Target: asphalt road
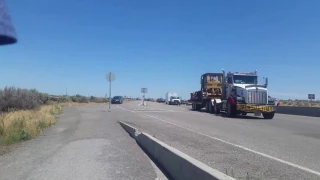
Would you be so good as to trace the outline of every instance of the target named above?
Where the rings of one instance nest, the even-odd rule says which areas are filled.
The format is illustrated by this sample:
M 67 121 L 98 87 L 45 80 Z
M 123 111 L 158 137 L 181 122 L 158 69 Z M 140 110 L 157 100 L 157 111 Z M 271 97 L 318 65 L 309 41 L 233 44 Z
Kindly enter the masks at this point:
M 10 152 L 0 156 L 0 179 L 3 180 L 59 180 L 66 180 L 73 179 L 82 180 L 131 179 L 147 180 L 154 179 L 166 179 L 163 175 L 149 159 L 136 143 L 121 127 L 116 120 L 122 117 L 123 110 L 113 107 L 112 112 L 107 112 L 108 105 L 101 105 L 99 106 L 67 107 L 64 111 L 56 125 L 50 128 L 42 135 L 35 139 L 20 143 Z
M 320 118 L 276 114 L 274 119 L 270 120 L 266 120 L 261 118 L 251 117 L 229 118 L 201 112 L 190 111 L 190 106 L 173 106 L 152 102 L 148 102 L 146 107 L 139 106 L 140 102 L 134 101 L 117 107 L 123 111 L 121 115 L 117 116 L 117 120 L 121 120 L 130 124 L 172 146 L 200 161 L 222 172 L 227 172 L 229 175 L 234 174 L 236 179 L 247 179 L 247 175 L 254 179 L 283 179 L 288 180 L 315 179 L 320 180 Z

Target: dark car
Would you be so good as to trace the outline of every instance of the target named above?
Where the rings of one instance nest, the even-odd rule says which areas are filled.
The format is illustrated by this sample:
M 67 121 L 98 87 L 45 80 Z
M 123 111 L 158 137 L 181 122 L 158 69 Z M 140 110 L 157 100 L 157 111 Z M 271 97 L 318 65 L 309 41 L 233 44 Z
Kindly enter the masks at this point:
M 161 103 L 165 102 L 165 99 L 161 98 L 160 98 L 156 100 L 158 101 L 157 102 Z
M 123 102 L 123 97 L 121 96 L 114 96 L 111 101 L 111 104 L 122 104 Z

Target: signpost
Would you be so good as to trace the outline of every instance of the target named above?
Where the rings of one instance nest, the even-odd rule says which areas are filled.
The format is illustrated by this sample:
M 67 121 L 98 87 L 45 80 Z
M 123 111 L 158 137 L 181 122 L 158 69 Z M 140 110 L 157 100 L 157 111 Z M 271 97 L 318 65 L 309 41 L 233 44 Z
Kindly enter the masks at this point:
M 106 74 L 106 79 L 108 80 L 109 84 L 109 110 L 107 111 L 111 112 L 111 81 L 112 83 L 115 79 L 115 74 L 111 72 L 110 72 Z
M 308 94 L 308 99 L 311 101 L 315 99 L 315 94 Z
M 309 106 L 312 107 L 312 100 L 316 99 L 315 98 L 315 94 L 308 94 Z
M 148 89 L 146 88 L 141 88 L 141 93 L 143 93 L 143 105 L 145 105 L 145 93 L 149 92 L 148 91 Z

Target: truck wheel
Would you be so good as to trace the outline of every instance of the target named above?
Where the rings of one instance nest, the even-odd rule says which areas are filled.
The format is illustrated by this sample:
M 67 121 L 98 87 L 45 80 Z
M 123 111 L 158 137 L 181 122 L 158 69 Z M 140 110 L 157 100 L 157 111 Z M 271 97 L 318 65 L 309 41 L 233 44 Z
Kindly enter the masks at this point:
M 210 101 L 207 101 L 206 104 L 206 112 L 210 113 L 210 108 L 211 110 L 210 105 L 211 107 Z
M 273 119 L 273 118 L 275 114 L 274 112 L 270 113 L 263 113 L 264 120 L 265 119 Z
M 201 105 L 200 104 L 196 104 L 196 110 L 199 111 L 201 110 Z
M 220 114 L 220 106 L 216 103 L 214 103 L 214 113 L 216 114 Z
M 209 106 L 209 113 L 214 113 L 214 108 L 211 103 L 210 101 Z

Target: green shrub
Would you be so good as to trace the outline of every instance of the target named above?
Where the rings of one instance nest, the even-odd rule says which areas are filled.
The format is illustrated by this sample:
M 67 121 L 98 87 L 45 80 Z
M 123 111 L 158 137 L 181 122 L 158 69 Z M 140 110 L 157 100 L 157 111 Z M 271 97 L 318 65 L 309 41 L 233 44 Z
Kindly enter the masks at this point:
M 88 103 L 89 101 L 87 97 L 79 95 L 79 94 L 74 95 L 76 96 L 71 96 L 71 98 L 72 102 L 83 103 Z
M 48 104 L 50 99 L 49 94 L 47 93 L 39 93 L 39 97 L 41 101 L 42 104 Z
M 101 103 L 108 102 L 109 98 L 100 98 L 92 96 L 88 98 L 88 97 L 77 94 L 74 96 L 66 96 L 68 95 L 60 96 L 56 96 L 50 95 L 47 93 L 42 93 L 38 91 L 35 89 L 26 89 L 11 87 L 6 87 L 2 90 L 0 90 L 0 112 L 6 112 L 18 110 L 22 110 L 37 109 L 42 105 L 52 104 L 56 102 L 57 103 L 75 102 L 80 103 L 85 103 L 92 102 Z
M 45 101 L 46 103 L 45 99 L 45 96 L 41 96 L 38 91 L 34 89 L 28 90 L 29 89 L 24 89 L 12 87 L 6 87 L 2 90 L 0 90 L 0 111 L 7 111 L 18 110 L 35 109 L 39 108 Z M 44 99 L 44 101 L 41 100 L 41 97 Z
M 56 100 L 56 101 L 60 103 L 71 102 L 72 101 L 70 97 L 68 96 L 63 96 L 59 98 Z

